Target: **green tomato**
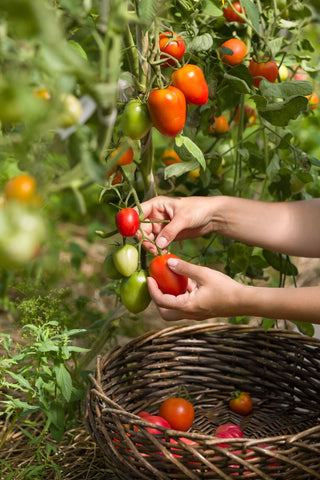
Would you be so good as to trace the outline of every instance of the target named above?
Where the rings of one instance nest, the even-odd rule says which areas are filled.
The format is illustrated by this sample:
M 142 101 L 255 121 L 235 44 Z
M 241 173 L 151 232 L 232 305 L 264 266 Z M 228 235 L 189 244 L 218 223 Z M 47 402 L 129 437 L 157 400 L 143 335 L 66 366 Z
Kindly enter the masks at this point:
M 113 280 L 117 280 L 122 278 L 123 276 L 117 269 L 114 263 L 113 257 L 113 253 L 111 251 L 106 257 L 103 263 L 103 271 L 108 278 Z
M 287 67 L 285 65 L 281 65 L 278 72 L 280 78 L 282 82 L 287 80 L 289 75 L 289 71 Z
M 135 139 L 140 139 L 144 137 L 148 132 L 152 126 L 152 122 L 149 113 L 147 105 L 142 103 L 139 99 L 135 99 L 130 101 L 129 101 L 125 107 L 121 120 L 121 127 L 124 134 L 130 138 Z
M 72 126 L 78 123 L 82 113 L 82 105 L 78 98 L 72 94 L 62 94 L 60 97 L 61 109 L 59 117 L 59 126 L 62 128 L 67 128 Z
M 124 277 L 129 277 L 137 270 L 138 264 L 138 252 L 136 248 L 132 245 L 124 245 L 114 252 L 112 256 L 116 268 Z
M 147 282 L 147 274 L 145 270 L 140 270 L 135 272 L 128 278 L 123 280 L 121 284 L 120 291 L 120 297 L 122 302 L 127 309 L 132 313 L 136 314 L 145 310 L 151 301 L 151 297 L 149 293 Z

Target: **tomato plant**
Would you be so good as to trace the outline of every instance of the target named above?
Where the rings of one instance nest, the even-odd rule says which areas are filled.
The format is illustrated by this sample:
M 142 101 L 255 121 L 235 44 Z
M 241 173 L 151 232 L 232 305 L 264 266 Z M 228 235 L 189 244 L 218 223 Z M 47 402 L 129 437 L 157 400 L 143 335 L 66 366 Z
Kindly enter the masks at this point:
M 264 78 L 273 84 L 277 80 L 278 74 L 278 67 L 277 63 L 273 60 L 261 61 L 260 62 L 253 59 L 251 59 L 248 69 L 254 79 L 254 83 L 255 87 L 259 87 L 261 81 L 263 77 Z
M 209 89 L 202 70 L 196 65 L 188 64 L 172 72 L 172 81 L 173 85 L 183 92 L 184 95 L 188 104 L 197 105 L 202 105 L 207 103 L 209 94 Z
M 185 399 L 177 397 L 172 397 L 165 400 L 160 406 L 159 411 L 159 415 L 164 418 L 169 422 L 173 429 L 184 431 L 187 431 L 192 426 L 194 419 L 194 408 L 191 402 Z
M 36 182 L 34 177 L 28 174 L 20 174 L 9 179 L 6 183 L 4 187 L 4 195 L 7 200 L 16 200 L 27 203 L 33 200 L 35 196 L 36 190 Z
M 245 43 L 241 40 L 236 38 L 232 38 L 224 42 L 220 47 L 219 51 L 221 59 L 224 63 L 234 66 L 240 64 L 245 57 L 247 52 L 247 47 Z M 231 51 L 229 54 L 229 50 Z
M 253 406 L 253 402 L 251 397 L 249 393 L 245 392 L 238 391 L 234 391 L 231 396 L 231 400 L 229 402 L 230 409 L 236 413 L 238 413 L 242 415 L 248 415 L 252 410 Z
M 167 31 L 159 34 L 159 45 L 160 51 L 175 58 L 172 59 L 170 58 L 161 64 L 161 67 L 165 67 L 174 66 L 176 63 L 174 59 L 179 61 L 183 56 L 185 52 L 185 43 L 181 36 L 178 35 L 174 32 Z M 159 59 L 166 59 L 167 57 L 166 55 L 162 55 Z
M 188 278 L 184 276 L 177 274 L 170 269 L 167 264 L 167 260 L 170 258 L 178 258 L 175 254 L 167 253 L 153 258 L 149 266 L 149 272 L 152 278 L 156 280 L 160 290 L 164 293 L 177 296 L 186 292 L 188 283 Z
M 148 100 L 148 106 L 151 118 L 154 125 L 164 136 L 175 137 L 183 129 L 186 119 L 186 100 L 182 91 L 174 86 L 170 86 L 163 89 L 156 89 L 151 91 Z
M 132 245 L 126 244 L 114 251 L 112 257 L 116 268 L 122 275 L 126 277 L 130 277 L 137 269 L 138 265 L 138 252 L 136 248 Z
M 139 227 L 140 223 L 139 216 L 137 212 L 132 208 L 127 208 L 120 210 L 116 215 L 115 221 L 118 230 L 121 235 L 125 237 L 130 237 L 134 235 L 137 231 Z
M 228 5 L 227 6 L 223 8 L 223 14 L 225 18 L 228 22 L 236 22 L 243 23 L 244 19 L 240 17 L 237 14 L 231 7 L 232 6 Z M 245 10 L 242 9 L 240 2 L 237 1 L 232 3 L 233 8 L 239 13 L 241 14 L 245 14 Z
M 120 291 L 120 297 L 122 302 L 127 309 L 129 311 L 136 314 L 141 312 L 146 309 L 149 304 L 151 300 L 148 288 L 147 281 L 147 272 L 144 270 L 138 270 L 129 277 L 122 280 Z
M 142 102 L 138 99 L 134 99 L 129 101 L 126 105 L 122 114 L 121 121 L 121 127 L 124 134 L 128 137 L 134 139 L 141 139 L 147 134 L 151 127 L 152 123 L 148 109 L 147 104 Z

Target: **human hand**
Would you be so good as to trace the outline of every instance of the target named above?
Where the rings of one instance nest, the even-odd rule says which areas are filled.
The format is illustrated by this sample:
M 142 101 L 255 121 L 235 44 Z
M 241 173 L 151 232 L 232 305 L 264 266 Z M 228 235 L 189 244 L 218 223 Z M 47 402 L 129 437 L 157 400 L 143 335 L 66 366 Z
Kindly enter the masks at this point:
M 240 284 L 223 273 L 204 267 L 194 265 L 179 259 L 169 259 L 167 263 L 170 269 L 174 272 L 189 277 L 189 282 L 187 292 L 178 296 L 163 294 L 158 287 L 157 282 L 149 276 L 148 281 L 149 291 L 157 307 L 162 318 L 168 321 L 174 321 L 184 319 L 203 320 L 215 317 L 227 317 L 241 314 L 241 308 L 240 301 L 243 291 L 246 287 Z
M 141 207 L 144 215 L 144 219 L 151 223 L 141 223 L 141 227 L 146 238 L 156 243 L 156 245 L 148 240 L 143 240 L 143 246 L 153 254 L 158 254 L 157 246 L 163 250 L 174 240 L 182 240 L 188 238 L 193 238 L 204 235 L 212 230 L 210 221 L 211 219 L 210 208 L 211 203 L 209 199 L 205 197 L 172 197 L 159 196 L 142 203 Z M 143 237 L 140 230 L 136 235 L 139 240 Z

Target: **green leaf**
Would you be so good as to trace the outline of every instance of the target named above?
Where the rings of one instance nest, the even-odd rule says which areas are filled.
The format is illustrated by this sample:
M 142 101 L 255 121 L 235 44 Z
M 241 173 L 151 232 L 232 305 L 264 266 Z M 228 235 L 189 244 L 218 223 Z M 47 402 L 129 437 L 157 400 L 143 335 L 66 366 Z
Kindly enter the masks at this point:
M 304 322 L 300 322 L 296 321 L 294 322 L 300 332 L 311 337 L 314 335 L 315 331 L 314 326 L 310 323 Z
M 228 83 L 231 89 L 235 92 L 241 94 L 241 93 L 248 94 L 250 93 L 250 89 L 246 82 L 243 80 L 227 73 L 225 73 L 224 78 Z
M 316 159 L 318 158 L 312 157 L 308 157 L 309 160 L 311 164 L 316 165 L 314 166 L 320 167 L 320 160 Z
M 175 176 L 178 177 L 186 173 L 199 167 L 199 163 L 194 159 L 189 161 L 183 162 L 178 163 L 167 166 L 164 170 L 164 179 L 166 180 L 171 177 Z
M 266 81 L 261 81 L 260 86 L 260 91 L 263 96 L 268 97 L 273 97 L 287 99 L 291 97 L 298 96 L 306 96 L 312 94 L 312 86 L 310 82 L 306 81 L 292 81 L 277 83 L 273 83 Z
M 188 43 L 188 51 L 193 52 L 205 51 L 209 50 L 212 46 L 213 44 L 213 40 L 212 36 L 208 33 L 198 36 L 194 37 L 190 43 Z
M 188 137 L 184 136 L 180 134 L 175 138 L 175 142 L 178 155 L 183 159 L 191 160 L 195 159 L 201 166 L 205 171 L 206 167 L 206 162 L 203 153 L 199 147 Z M 195 168 L 199 167 L 197 165 Z
M 62 393 L 62 394 L 66 401 L 69 401 L 71 397 L 72 387 L 72 380 L 70 375 L 68 371 L 65 367 L 63 363 L 58 363 L 60 364 L 55 365 L 54 369 L 56 377 L 57 383 Z
M 16 380 L 16 381 L 20 386 L 25 388 L 27 392 L 28 391 L 32 391 L 33 390 L 28 380 L 24 378 L 21 374 L 17 374 L 13 372 L 11 372 L 9 373 L 12 379 Z
M 254 27 L 257 31 L 260 31 L 260 24 L 259 20 L 260 18 L 259 11 L 256 5 L 250 0 L 241 0 L 241 3 L 245 10 L 248 18 L 251 22 Z
M 263 328 L 265 332 L 267 331 L 275 325 L 276 321 L 276 319 L 273 319 L 263 318 L 263 323 L 262 321 Z
M 308 99 L 302 96 L 297 96 L 281 102 L 270 103 L 265 106 L 265 108 L 259 108 L 259 114 L 266 120 L 273 125 L 278 126 L 287 126 L 290 120 L 297 118 L 302 111 L 306 111 L 308 104 Z
M 89 60 L 88 59 L 87 55 L 85 51 L 79 43 L 73 40 L 69 40 L 68 42 L 75 51 L 75 52 L 79 54 L 82 59 L 87 60 Z
M 297 268 L 286 255 L 280 254 L 263 249 L 263 255 L 269 264 L 271 266 L 276 270 L 286 275 L 296 276 L 298 274 L 298 270 Z
M 214 1 L 212 0 L 204 0 L 202 10 L 204 14 L 210 16 L 214 17 L 218 17 L 222 16 L 222 9 L 215 5 Z

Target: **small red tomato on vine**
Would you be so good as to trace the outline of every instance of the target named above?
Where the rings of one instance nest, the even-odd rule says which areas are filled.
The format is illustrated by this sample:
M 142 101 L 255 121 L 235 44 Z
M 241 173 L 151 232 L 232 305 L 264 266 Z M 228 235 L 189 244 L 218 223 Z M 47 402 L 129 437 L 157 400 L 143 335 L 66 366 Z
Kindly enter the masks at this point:
M 243 415 L 248 415 L 252 410 L 253 406 L 253 402 L 250 394 L 246 392 L 236 391 L 234 392 L 233 392 L 231 396 L 231 400 L 229 402 L 230 409 L 236 413 Z
M 182 161 L 182 160 L 179 156 L 174 149 L 165 149 L 163 153 L 160 158 L 161 161 L 167 166 L 177 163 L 183 162 Z
M 167 31 L 160 34 L 159 37 L 159 47 L 161 52 L 171 55 L 174 59 L 169 58 L 163 63 L 161 63 L 161 67 L 173 66 L 176 64 L 175 59 L 179 61 L 183 56 L 185 52 L 185 43 L 181 36 L 177 35 L 175 32 L 171 32 Z M 159 59 L 166 59 L 167 57 L 163 54 Z
M 221 59 L 224 63 L 234 66 L 240 64 L 246 55 L 247 51 L 246 43 L 239 39 L 233 38 L 226 41 L 220 46 L 219 51 Z M 231 50 L 232 52 L 231 54 L 225 49 Z
M 137 231 L 139 227 L 140 223 L 139 216 L 137 212 L 132 208 L 127 208 L 120 210 L 116 215 L 115 222 L 118 230 L 121 235 L 125 237 L 130 237 L 134 235 Z
M 172 73 L 172 79 L 173 85 L 183 92 L 184 95 L 188 104 L 197 105 L 201 105 L 206 104 L 208 100 L 209 92 L 208 86 L 204 76 L 203 72 L 200 67 L 191 64 L 187 64 Z
M 319 106 L 319 97 L 317 93 L 313 92 L 312 94 L 307 97 L 309 101 L 309 106 L 310 110 L 314 110 L 318 108 Z
M 229 5 L 224 8 L 223 9 L 223 14 L 225 18 L 228 22 L 236 22 L 243 23 L 244 19 L 239 17 L 236 12 L 232 9 L 230 5 Z M 239 1 L 237 1 L 232 3 L 233 8 L 239 13 L 245 15 L 245 10 L 243 10 Z
M 35 195 L 36 187 L 36 182 L 33 176 L 26 174 L 20 174 L 9 179 L 6 183 L 4 187 L 4 195 L 7 200 L 16 200 L 22 202 L 27 203 L 32 201 Z
M 194 408 L 191 402 L 183 398 L 177 397 L 172 397 L 165 400 L 161 405 L 159 409 L 159 415 L 164 418 L 169 422 L 173 429 L 177 430 L 186 431 L 192 426 L 194 419 Z
M 178 296 L 186 292 L 188 283 L 188 278 L 182 275 L 178 274 L 174 272 L 168 267 L 167 262 L 169 258 L 180 258 L 174 254 L 168 253 L 153 258 L 149 266 L 149 272 L 151 277 L 155 279 L 162 293 L 167 294 Z
M 229 125 L 228 121 L 224 115 L 219 115 L 221 116 L 216 117 L 214 122 L 213 127 L 214 132 L 220 135 L 221 135 L 228 132 L 229 130 Z
M 151 118 L 156 129 L 166 136 L 174 137 L 183 129 L 186 119 L 186 98 L 181 90 L 173 86 L 162 89 L 158 89 L 151 91 L 148 100 L 148 107 Z
M 277 80 L 278 74 L 278 67 L 277 63 L 273 60 L 261 61 L 260 62 L 253 59 L 250 62 L 248 69 L 250 73 L 254 80 L 254 86 L 259 87 L 261 80 L 264 78 L 273 84 Z

